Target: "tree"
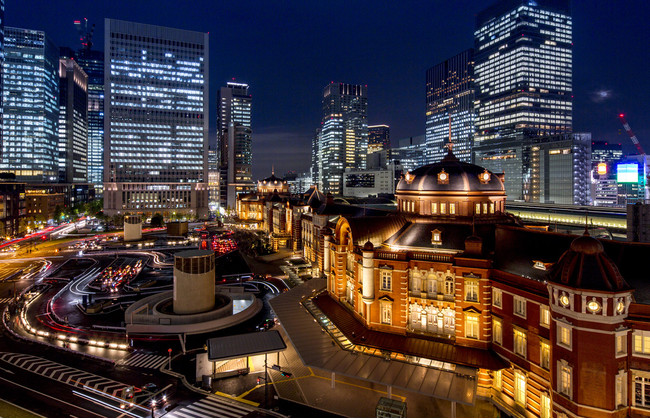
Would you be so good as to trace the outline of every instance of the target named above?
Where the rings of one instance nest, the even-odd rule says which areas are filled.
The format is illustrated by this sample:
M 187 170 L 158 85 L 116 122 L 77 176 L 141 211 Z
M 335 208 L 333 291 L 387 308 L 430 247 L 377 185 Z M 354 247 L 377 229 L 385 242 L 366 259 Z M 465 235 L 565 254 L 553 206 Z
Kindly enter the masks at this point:
M 151 226 L 154 227 L 162 227 L 163 225 L 164 219 L 162 215 L 163 214 L 157 213 L 153 215 L 151 219 Z

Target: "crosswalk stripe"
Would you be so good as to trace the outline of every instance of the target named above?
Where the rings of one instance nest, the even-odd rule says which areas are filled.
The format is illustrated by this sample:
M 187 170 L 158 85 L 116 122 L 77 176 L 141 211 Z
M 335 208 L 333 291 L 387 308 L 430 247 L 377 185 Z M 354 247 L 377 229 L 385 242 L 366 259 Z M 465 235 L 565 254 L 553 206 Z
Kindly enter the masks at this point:
M 234 405 L 230 403 L 210 398 L 205 398 L 198 403 L 204 403 L 210 405 L 221 406 L 225 406 L 234 410 L 240 411 L 248 413 L 254 410 L 254 409 L 246 405 Z

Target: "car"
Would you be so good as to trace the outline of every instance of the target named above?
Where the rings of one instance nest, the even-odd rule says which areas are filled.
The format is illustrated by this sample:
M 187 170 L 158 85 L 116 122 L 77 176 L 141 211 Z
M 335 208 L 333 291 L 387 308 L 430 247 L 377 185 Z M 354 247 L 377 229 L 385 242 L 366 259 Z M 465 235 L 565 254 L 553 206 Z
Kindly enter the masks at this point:
M 147 383 L 141 388 L 146 391 L 152 392 L 152 393 L 156 391 L 158 387 L 155 383 Z

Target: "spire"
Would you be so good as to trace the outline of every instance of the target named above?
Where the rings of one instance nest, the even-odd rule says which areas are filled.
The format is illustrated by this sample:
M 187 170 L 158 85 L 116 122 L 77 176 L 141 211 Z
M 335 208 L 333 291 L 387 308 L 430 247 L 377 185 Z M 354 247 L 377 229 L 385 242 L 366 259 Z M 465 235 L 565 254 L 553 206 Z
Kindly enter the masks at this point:
M 458 161 L 457 157 L 453 154 L 453 146 L 451 130 L 451 114 L 449 114 L 449 138 L 448 143 L 444 146 L 449 149 L 447 154 L 443 159 L 443 161 Z
M 274 166 L 272 163 L 272 175 L 274 175 Z

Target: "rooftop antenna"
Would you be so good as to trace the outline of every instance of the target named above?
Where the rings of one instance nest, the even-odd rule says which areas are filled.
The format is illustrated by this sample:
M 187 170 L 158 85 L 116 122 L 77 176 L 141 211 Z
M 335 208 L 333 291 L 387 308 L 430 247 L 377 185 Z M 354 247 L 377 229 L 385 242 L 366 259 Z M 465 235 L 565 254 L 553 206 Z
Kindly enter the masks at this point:
M 75 20 L 74 24 L 80 36 L 80 39 L 83 49 L 89 51 L 92 49 L 93 44 L 92 40 L 95 27 L 93 23 L 89 31 L 88 26 L 88 19 L 83 17 L 83 23 L 79 20 Z
M 272 175 L 274 175 L 274 164 L 272 164 Z

